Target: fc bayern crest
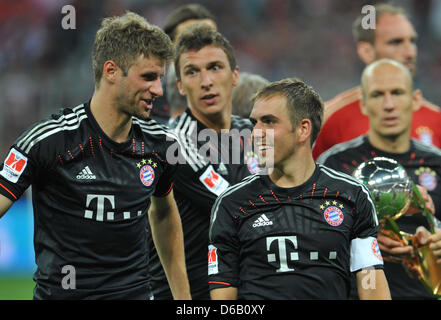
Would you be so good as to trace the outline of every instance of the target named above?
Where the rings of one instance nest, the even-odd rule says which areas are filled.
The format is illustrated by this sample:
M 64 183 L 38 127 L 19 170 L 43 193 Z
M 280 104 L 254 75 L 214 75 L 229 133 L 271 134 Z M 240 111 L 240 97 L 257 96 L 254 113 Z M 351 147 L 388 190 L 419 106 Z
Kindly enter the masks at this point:
M 247 165 L 248 169 L 251 174 L 255 174 L 259 172 L 260 168 L 258 162 L 255 157 L 251 157 L 247 159 Z
M 383 260 L 380 249 L 378 244 L 377 239 L 373 239 L 372 244 L 372 250 L 374 254 L 378 259 Z
M 344 217 L 343 213 L 341 209 L 335 206 L 330 206 L 325 209 L 325 210 L 323 214 L 325 219 L 328 224 L 335 227 L 341 225 L 344 219 Z
M 143 185 L 147 186 L 147 187 L 152 185 L 154 181 L 155 177 L 155 173 L 153 168 L 149 165 L 145 165 L 141 168 L 140 173 L 140 179 L 143 184 Z

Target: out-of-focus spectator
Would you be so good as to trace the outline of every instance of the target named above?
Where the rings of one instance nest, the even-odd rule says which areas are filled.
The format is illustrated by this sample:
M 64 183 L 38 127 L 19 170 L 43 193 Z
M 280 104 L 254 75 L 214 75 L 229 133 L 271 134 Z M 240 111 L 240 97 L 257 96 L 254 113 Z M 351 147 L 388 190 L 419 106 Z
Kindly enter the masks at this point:
M 240 72 L 239 77 L 239 84 L 233 88 L 233 95 L 232 114 L 234 114 L 248 119 L 253 106 L 251 100 L 257 91 L 270 82 L 268 80 L 259 75 L 246 72 Z

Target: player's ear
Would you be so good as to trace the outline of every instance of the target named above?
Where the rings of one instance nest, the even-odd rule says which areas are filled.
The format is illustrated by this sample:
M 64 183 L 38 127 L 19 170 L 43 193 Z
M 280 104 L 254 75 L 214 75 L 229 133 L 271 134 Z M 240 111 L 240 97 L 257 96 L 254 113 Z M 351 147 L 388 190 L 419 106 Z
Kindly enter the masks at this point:
M 177 86 L 179 91 L 182 96 L 186 96 L 186 94 L 184 90 L 183 91 L 182 83 L 180 79 L 177 79 Z
M 116 80 L 119 72 L 120 74 L 122 71 L 118 66 L 113 60 L 109 60 L 105 62 L 103 66 L 103 78 L 111 83 L 115 83 Z
M 239 68 L 240 67 L 236 66 L 233 71 L 233 87 L 237 86 L 239 82 L 240 78 L 239 73 Z
M 375 51 L 374 47 L 371 43 L 364 41 L 362 41 L 357 44 L 357 52 L 361 60 L 367 65 L 375 61 Z
M 419 109 L 421 105 L 422 101 L 422 94 L 420 89 L 415 89 L 413 93 L 413 111 L 415 111 Z
M 308 144 L 312 133 L 312 123 L 310 119 L 302 119 L 299 123 L 297 127 L 299 142 L 303 143 L 308 141 Z
M 363 96 L 360 101 L 360 110 L 363 115 L 368 116 L 367 108 L 366 106 L 365 99 Z

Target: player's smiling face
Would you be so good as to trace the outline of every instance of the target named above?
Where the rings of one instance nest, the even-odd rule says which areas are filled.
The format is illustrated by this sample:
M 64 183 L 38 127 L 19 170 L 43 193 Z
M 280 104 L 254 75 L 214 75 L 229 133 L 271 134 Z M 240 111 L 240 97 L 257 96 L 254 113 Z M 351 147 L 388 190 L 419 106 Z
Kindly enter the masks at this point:
M 232 101 L 232 88 L 237 85 L 239 77 L 237 67 L 232 70 L 227 56 L 223 49 L 219 47 L 209 45 L 197 51 L 192 50 L 182 53 L 179 59 L 180 73 L 181 79 L 177 82 L 180 93 L 187 97 L 187 101 L 192 112 L 197 118 L 202 119 L 225 112 L 231 113 Z
M 287 98 L 281 95 L 276 95 L 265 98 L 256 101 L 251 112 L 250 119 L 254 125 L 253 132 L 253 139 L 254 145 L 264 166 L 272 167 L 272 163 L 276 167 L 283 165 L 294 153 L 297 140 L 296 133 L 293 129 L 290 116 L 287 109 Z
M 161 82 L 161 78 L 164 74 L 165 66 L 164 62 L 155 56 L 146 58 L 141 55 L 129 69 L 126 75 L 122 75 L 118 84 L 119 86 L 117 97 L 117 104 L 121 111 L 130 115 L 144 119 L 149 118 L 153 104 L 154 99 L 163 95 L 163 91 Z

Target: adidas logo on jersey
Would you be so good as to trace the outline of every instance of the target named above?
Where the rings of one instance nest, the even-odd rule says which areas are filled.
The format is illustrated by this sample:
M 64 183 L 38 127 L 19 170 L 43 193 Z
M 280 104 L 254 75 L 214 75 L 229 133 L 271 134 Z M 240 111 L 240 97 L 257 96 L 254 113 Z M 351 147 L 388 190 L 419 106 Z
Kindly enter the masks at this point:
M 254 222 L 253 227 L 256 228 L 254 227 L 259 227 L 273 225 L 273 222 L 269 220 L 265 214 L 263 214 Z
M 96 177 L 92 172 L 88 166 L 87 166 L 77 174 L 76 178 L 80 180 L 91 180 L 96 179 Z

